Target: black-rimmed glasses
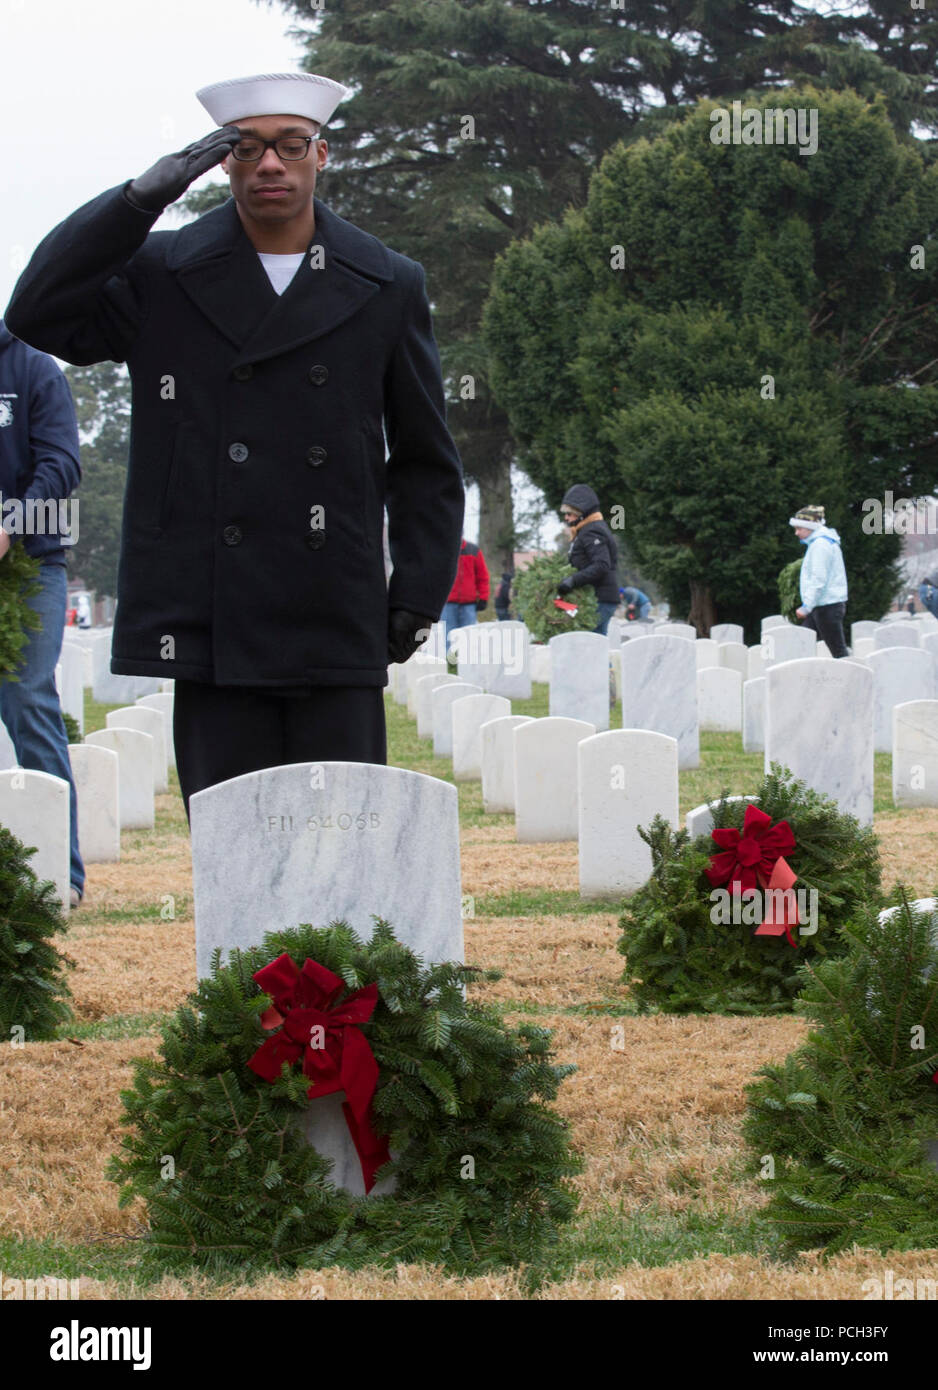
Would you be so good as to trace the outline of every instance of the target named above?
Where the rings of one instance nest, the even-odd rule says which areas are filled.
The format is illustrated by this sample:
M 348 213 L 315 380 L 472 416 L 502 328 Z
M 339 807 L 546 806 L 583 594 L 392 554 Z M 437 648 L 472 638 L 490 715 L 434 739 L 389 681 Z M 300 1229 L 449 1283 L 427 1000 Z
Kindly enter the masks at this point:
M 242 162 L 255 162 L 261 159 L 268 149 L 273 147 L 280 158 L 286 161 L 295 161 L 304 159 L 308 153 L 310 144 L 321 137 L 300 137 L 290 136 L 267 141 L 254 137 L 244 137 L 234 146 L 231 152 L 234 158 Z

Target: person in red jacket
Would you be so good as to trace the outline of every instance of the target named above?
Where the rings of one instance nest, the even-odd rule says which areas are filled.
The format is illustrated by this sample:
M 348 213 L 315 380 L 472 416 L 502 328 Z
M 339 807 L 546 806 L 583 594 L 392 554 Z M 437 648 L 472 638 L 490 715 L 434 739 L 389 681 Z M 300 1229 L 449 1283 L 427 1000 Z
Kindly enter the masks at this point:
M 489 572 L 481 549 L 477 545 L 462 538 L 456 579 L 441 615 L 447 640 L 452 629 L 473 625 L 477 622 L 477 612 L 485 610 L 489 597 Z

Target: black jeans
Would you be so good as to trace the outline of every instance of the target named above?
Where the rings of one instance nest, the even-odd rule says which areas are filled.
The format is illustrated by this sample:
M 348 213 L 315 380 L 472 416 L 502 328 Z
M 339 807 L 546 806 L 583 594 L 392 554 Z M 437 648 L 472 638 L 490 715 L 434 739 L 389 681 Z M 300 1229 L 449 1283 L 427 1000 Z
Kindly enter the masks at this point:
M 174 738 L 177 772 L 188 818 L 190 796 L 207 787 L 254 770 L 300 762 L 345 761 L 387 764 L 386 735 L 383 687 L 313 687 L 308 694 L 290 696 L 256 688 L 223 686 L 177 679 L 174 688 Z
M 847 657 L 849 653 L 844 636 L 843 622 L 846 606 L 845 602 L 817 606 L 804 619 L 804 626 L 813 629 L 826 644 L 833 658 Z

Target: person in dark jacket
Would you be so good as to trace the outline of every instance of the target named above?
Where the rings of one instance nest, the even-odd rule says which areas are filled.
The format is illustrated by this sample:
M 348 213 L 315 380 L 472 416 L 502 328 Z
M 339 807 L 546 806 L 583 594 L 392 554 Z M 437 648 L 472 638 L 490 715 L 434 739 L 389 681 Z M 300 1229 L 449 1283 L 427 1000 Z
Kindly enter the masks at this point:
M 925 576 L 919 585 L 918 594 L 920 600 L 927 611 L 938 617 L 938 570 L 934 573 Z
M 78 840 L 77 799 L 55 674 L 62 646 L 67 600 L 66 546 L 78 540 L 67 500 L 81 479 L 78 430 L 74 403 L 66 378 L 52 357 L 16 340 L 0 319 L 0 565 L 13 544 L 23 544 L 26 553 L 40 561 L 39 592 L 25 600 L 39 616 L 41 627 L 28 632 L 16 681 L 4 680 L 0 686 L 0 715 L 12 741 L 20 767 L 45 772 L 68 782 L 70 806 L 70 905 L 77 906 L 84 894 L 85 872 Z
M 489 600 L 490 588 L 489 573 L 482 550 L 477 544 L 462 539 L 457 575 L 441 616 L 447 639 L 451 630 L 476 624 L 478 612 L 486 608 Z
M 502 572 L 502 578 L 496 593 L 494 602 L 496 617 L 499 621 L 507 621 L 510 616 L 511 585 L 513 577 L 513 571 Z
M 611 618 L 620 602 L 617 570 L 618 554 L 616 542 L 599 509 L 599 499 L 593 489 L 582 483 L 569 488 L 562 501 L 561 515 L 573 534 L 573 541 L 568 555 L 569 563 L 579 572 L 563 579 L 558 587 L 561 595 L 566 595 L 576 588 L 588 584 L 594 586 L 601 619 L 594 631 L 605 635 Z
M 183 801 L 205 786 L 263 767 L 325 759 L 386 762 L 384 702 L 388 663 L 405 662 L 431 632 L 456 574 L 464 509 L 463 467 L 446 423 L 445 396 L 422 267 L 339 216 L 313 194 L 328 151 L 320 129 L 349 90 L 325 77 L 290 72 L 221 82 L 197 94 L 219 128 L 88 202 L 45 237 L 17 282 L 6 317 L 19 337 L 72 363 L 127 362 L 133 384 L 132 440 L 126 487 L 111 671 L 175 678 L 174 741 Z M 220 160 L 233 197 L 179 230 L 150 232 L 160 213 Z M 392 573 L 386 580 L 381 533 L 386 504 Z

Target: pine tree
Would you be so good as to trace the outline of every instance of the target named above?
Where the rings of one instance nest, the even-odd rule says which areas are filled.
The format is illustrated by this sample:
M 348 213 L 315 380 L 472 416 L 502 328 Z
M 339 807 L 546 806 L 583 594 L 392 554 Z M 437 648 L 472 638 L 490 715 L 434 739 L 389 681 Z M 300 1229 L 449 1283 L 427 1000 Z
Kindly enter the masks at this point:
M 808 963 L 798 1008 L 817 1025 L 806 1041 L 779 1066 L 765 1066 L 750 1089 L 745 1134 L 753 1150 L 752 1169 L 763 1177 L 771 1194 L 767 1215 L 794 1250 L 824 1246 L 829 1253 L 859 1245 L 885 1250 L 938 1247 L 938 957 L 938 937 L 933 908 L 917 908 L 900 886 L 889 898 L 896 910 L 881 923 L 875 896 L 847 929 L 848 951 L 841 959 Z
M 0 825 L 0 1036 L 10 1043 L 12 1029 L 23 1028 L 22 1042 L 53 1038 L 59 1024 L 71 1018 L 71 1011 L 66 1001 L 69 993 L 63 972 L 72 963 L 56 951 L 52 938 L 68 929 L 51 882 L 40 883 L 28 862 L 35 849 L 26 847 L 5 827 Z
M 38 615 L 25 601 L 39 589 L 38 579 L 40 568 L 39 560 L 28 555 L 21 542 L 14 541 L 0 564 L 0 679 L 19 681 L 18 671 L 29 632 L 39 629 L 40 623 Z

